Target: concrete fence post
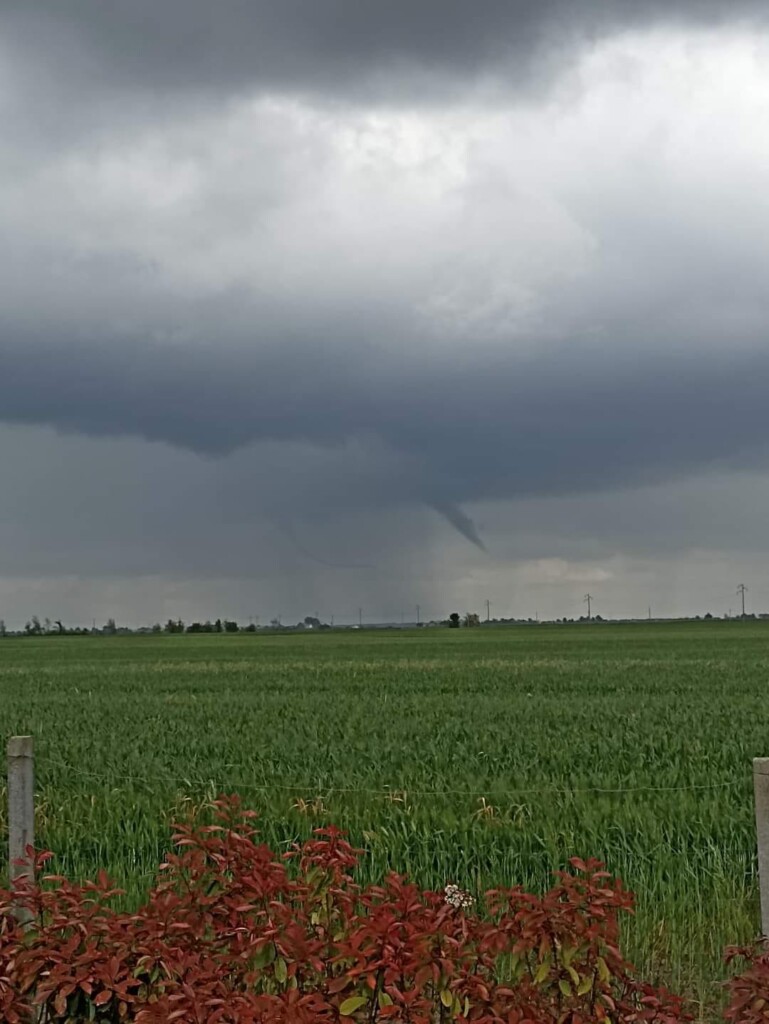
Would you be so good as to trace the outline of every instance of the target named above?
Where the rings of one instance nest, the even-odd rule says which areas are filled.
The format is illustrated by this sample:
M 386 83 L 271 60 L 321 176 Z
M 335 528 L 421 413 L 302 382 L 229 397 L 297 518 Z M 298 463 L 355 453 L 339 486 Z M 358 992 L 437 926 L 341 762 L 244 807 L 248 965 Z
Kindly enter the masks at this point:
M 32 736 L 14 736 L 9 739 L 7 747 L 8 816 L 9 838 L 9 874 L 11 882 L 23 876 L 34 879 L 34 864 L 28 861 L 26 853 L 27 847 L 34 846 L 34 749 Z M 30 920 L 30 912 L 25 908 L 17 907 L 16 916 L 22 922 Z
M 761 932 L 764 937 L 769 936 L 769 758 L 754 758 L 753 763 L 754 791 L 760 897 L 761 919 Z

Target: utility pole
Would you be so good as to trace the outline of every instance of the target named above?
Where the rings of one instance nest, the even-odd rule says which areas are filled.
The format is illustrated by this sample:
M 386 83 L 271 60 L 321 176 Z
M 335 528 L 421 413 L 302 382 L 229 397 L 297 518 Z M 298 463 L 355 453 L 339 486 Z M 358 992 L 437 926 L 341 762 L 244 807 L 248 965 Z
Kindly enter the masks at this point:
M 650 622 L 652 617 L 651 610 L 651 606 L 649 606 L 648 611 L 648 618 Z
M 418 627 L 421 623 L 420 612 L 420 606 L 418 603 L 416 606 L 416 614 L 417 625 Z
M 490 603 L 489 599 L 486 599 L 486 603 L 487 615 L 486 619 L 487 623 L 490 622 Z
M 742 617 L 745 618 L 745 594 L 748 588 L 746 588 L 744 584 L 741 583 L 737 589 L 737 594 L 741 597 Z
M 362 628 L 362 609 L 363 608 L 359 607 L 359 628 Z
M 591 621 L 592 616 L 591 615 L 591 602 L 593 599 L 591 594 L 587 593 L 584 598 L 584 602 L 586 602 L 588 607 L 588 621 Z

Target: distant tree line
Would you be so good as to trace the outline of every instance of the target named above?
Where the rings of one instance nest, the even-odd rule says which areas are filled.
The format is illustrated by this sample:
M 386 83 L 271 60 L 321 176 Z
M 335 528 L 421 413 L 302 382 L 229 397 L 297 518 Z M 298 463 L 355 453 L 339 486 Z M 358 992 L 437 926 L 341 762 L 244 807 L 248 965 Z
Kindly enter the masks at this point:
M 237 622 L 232 620 L 223 620 L 218 618 L 214 623 L 209 620 L 203 623 L 193 622 L 185 627 L 181 620 L 175 623 L 170 620 L 165 627 L 167 632 L 207 633 L 235 633 L 241 631 Z M 246 627 L 244 631 L 249 631 L 249 627 Z
M 467 628 L 471 628 L 480 626 L 480 618 L 478 614 L 467 612 L 463 619 L 458 612 L 452 612 L 445 623 L 451 628 L 460 628 L 460 626 Z
M 66 627 L 61 620 L 42 619 L 34 614 L 25 624 L 22 630 L 9 631 L 4 620 L 0 618 L 0 637 L 92 636 L 96 635 L 107 636 L 142 634 L 227 634 L 283 631 L 328 630 L 334 627 L 315 616 L 306 616 L 295 624 L 283 624 L 278 617 L 271 619 L 268 626 L 259 626 L 252 621 L 243 627 L 235 620 L 218 618 L 214 621 L 194 621 L 187 624 L 181 619 L 169 618 L 166 623 L 134 628 L 119 626 L 114 618 L 110 618 L 100 627 Z M 539 619 L 498 618 L 482 621 L 477 613 L 467 612 L 463 615 L 453 611 L 446 619 L 425 624 L 433 626 L 445 626 L 456 629 L 511 625 L 543 625 Z M 550 624 L 597 623 L 610 621 L 597 614 L 589 618 L 583 614 L 576 618 L 558 618 L 550 620 Z M 769 620 L 769 613 L 747 613 L 733 616 L 723 615 L 723 619 Z M 720 617 L 708 612 L 703 615 L 679 617 L 679 621 L 713 620 Z M 617 621 L 646 621 L 642 620 L 612 620 Z M 351 627 L 337 627 L 358 629 L 356 625 Z
M 180 618 L 175 620 L 170 617 L 164 626 L 160 623 L 135 629 L 118 626 L 114 618 L 110 618 L 100 627 L 65 627 L 61 620 L 41 619 L 34 614 L 20 631 L 9 631 L 4 620 L 0 619 L 0 637 L 11 636 L 68 636 L 150 634 L 180 634 L 187 633 L 196 634 L 225 633 L 230 634 L 242 632 L 253 633 L 265 629 L 275 630 L 280 629 L 300 630 L 309 629 L 328 629 L 332 627 L 315 616 L 308 616 L 294 625 L 283 625 L 279 619 L 275 618 L 271 620 L 269 627 L 259 627 L 252 621 L 247 625 L 242 626 L 235 620 L 218 618 L 214 621 L 195 621 L 187 624 Z

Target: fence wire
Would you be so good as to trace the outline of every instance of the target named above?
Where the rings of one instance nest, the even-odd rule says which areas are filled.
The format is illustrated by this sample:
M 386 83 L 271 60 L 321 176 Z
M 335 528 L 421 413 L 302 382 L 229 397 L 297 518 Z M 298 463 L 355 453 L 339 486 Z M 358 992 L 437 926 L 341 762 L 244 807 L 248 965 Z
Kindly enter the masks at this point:
M 453 789 L 416 789 L 403 782 L 382 788 L 358 787 L 341 787 L 331 784 L 324 784 L 319 781 L 303 783 L 258 783 L 250 781 L 227 779 L 225 786 L 250 791 L 269 792 L 276 790 L 297 793 L 303 793 L 321 790 L 326 793 L 373 795 L 387 797 L 406 795 L 426 797 L 455 796 L 487 798 L 491 795 L 495 798 L 534 795 L 558 795 L 567 796 L 580 794 L 619 795 L 638 793 L 689 792 L 730 789 L 744 786 L 749 782 L 747 778 L 717 782 L 671 786 L 563 787 L 556 786 L 499 788 L 493 785 L 483 790 Z M 215 781 L 211 778 L 194 779 L 189 776 L 142 776 L 113 772 L 107 774 L 85 770 L 53 758 L 36 755 L 36 764 L 44 764 L 83 777 L 110 783 L 118 781 L 152 785 L 157 783 L 189 787 L 193 785 L 208 786 Z M 248 766 L 231 765 L 239 771 L 248 770 Z

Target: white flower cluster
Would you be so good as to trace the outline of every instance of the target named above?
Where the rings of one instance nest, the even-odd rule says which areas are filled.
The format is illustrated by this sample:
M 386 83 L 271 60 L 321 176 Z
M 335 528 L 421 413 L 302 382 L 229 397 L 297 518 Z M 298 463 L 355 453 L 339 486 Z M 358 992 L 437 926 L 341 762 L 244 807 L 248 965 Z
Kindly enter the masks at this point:
M 445 899 L 445 903 L 457 909 L 466 909 L 472 907 L 475 901 L 471 895 L 454 884 L 447 884 L 444 889 Z

